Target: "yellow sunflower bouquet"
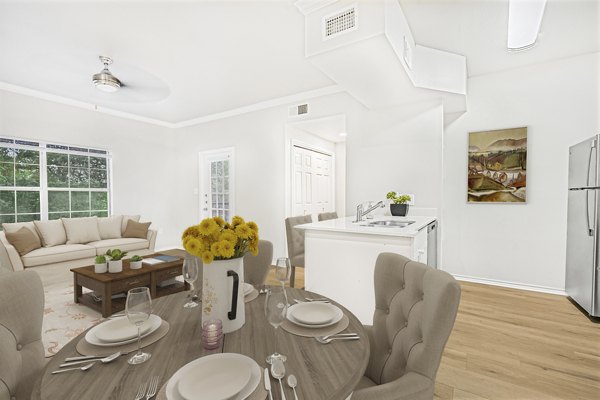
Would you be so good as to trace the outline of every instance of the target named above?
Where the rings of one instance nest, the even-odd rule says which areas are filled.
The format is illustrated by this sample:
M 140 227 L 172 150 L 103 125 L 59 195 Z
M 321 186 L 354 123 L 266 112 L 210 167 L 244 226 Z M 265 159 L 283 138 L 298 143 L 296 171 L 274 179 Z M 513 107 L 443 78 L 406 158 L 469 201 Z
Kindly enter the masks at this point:
M 259 237 L 257 224 L 251 221 L 247 223 L 242 217 L 234 216 L 230 224 L 222 218 L 218 217 L 208 218 L 203 220 L 197 225 L 190 226 L 183 232 L 182 236 L 183 246 L 187 252 L 202 259 L 203 263 L 209 264 L 214 260 L 221 260 L 242 257 L 248 251 L 254 255 L 258 255 L 258 245 Z

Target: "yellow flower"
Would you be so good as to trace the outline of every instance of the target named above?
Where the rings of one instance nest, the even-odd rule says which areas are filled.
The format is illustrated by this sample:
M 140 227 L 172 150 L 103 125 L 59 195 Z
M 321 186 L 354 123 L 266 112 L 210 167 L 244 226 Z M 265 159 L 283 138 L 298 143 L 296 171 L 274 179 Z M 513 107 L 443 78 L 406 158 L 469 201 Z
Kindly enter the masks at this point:
M 207 218 L 202 221 L 198 226 L 199 233 L 203 236 L 208 236 L 218 232 L 219 228 L 219 226 L 213 219 Z
M 258 225 L 253 221 L 251 221 L 247 223 L 247 226 L 252 230 L 257 233 L 258 233 Z
M 218 216 L 214 216 L 213 219 L 220 227 L 223 227 L 225 225 L 225 221 L 222 217 Z
M 219 257 L 221 254 L 221 242 L 216 242 L 211 244 L 210 250 L 213 256 L 215 257 Z
M 220 255 L 224 258 L 228 258 L 226 259 L 232 258 L 235 252 L 235 248 L 234 246 L 231 242 L 224 240 L 220 242 L 219 241 L 219 245 Z
M 224 229 L 227 230 L 232 230 L 234 229 L 233 225 L 227 222 L 226 222 L 224 226 Z
M 202 251 L 201 257 L 204 264 L 211 264 L 214 259 L 214 258 L 213 254 L 209 251 L 204 251 L 203 253 Z
M 198 229 L 198 226 L 194 225 L 189 227 L 184 231 L 182 235 L 182 239 L 186 237 L 200 237 L 200 233 Z
M 253 235 L 253 231 L 244 223 L 235 227 L 235 232 L 239 238 L 244 239 L 248 239 Z
M 184 246 L 187 252 L 191 254 L 196 256 L 200 254 L 202 250 L 202 244 L 199 239 L 194 238 L 190 238 L 185 242 Z
M 239 225 L 245 224 L 245 222 L 243 218 L 239 216 L 234 216 L 232 220 L 232 224 L 234 228 L 235 227 Z
M 248 250 L 253 256 L 257 256 L 259 251 L 258 248 L 258 244 L 250 243 L 248 246 Z
M 238 238 L 234 231 L 229 230 L 224 230 L 220 235 L 219 237 L 219 241 L 227 241 L 233 244 L 234 246 L 237 242 Z

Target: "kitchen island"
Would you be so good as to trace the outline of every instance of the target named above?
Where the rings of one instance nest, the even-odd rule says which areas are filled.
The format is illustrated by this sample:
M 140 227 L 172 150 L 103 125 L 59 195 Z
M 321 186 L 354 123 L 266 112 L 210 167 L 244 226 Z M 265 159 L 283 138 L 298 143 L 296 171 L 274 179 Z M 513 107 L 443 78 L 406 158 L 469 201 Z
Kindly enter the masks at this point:
M 305 230 L 305 284 L 306 290 L 320 293 L 342 304 L 357 316 L 363 324 L 371 324 L 375 305 L 374 290 L 374 267 L 378 255 L 383 252 L 393 252 L 427 264 L 427 226 L 436 221 L 435 217 L 416 216 L 402 217 L 381 216 L 371 220 L 365 220 L 357 223 L 353 222 L 355 217 L 342 218 L 295 226 L 296 228 Z

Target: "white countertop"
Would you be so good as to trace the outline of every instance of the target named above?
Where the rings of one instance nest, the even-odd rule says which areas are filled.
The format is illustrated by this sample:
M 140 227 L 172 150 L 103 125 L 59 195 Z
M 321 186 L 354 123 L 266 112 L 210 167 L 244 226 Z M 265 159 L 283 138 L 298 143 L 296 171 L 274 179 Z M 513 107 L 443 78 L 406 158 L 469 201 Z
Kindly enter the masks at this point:
M 392 236 L 407 237 L 413 237 L 417 235 L 420 230 L 436 220 L 436 217 L 426 216 L 409 216 L 405 217 L 383 216 L 377 216 L 372 220 L 365 219 L 358 223 L 354 223 L 355 217 L 351 217 L 341 218 L 299 225 L 295 227 L 299 229 L 321 231 L 327 231 L 357 234 L 366 234 Z M 386 227 L 368 226 L 368 222 L 379 221 L 381 220 L 408 221 L 413 221 L 415 222 L 403 228 L 395 227 Z

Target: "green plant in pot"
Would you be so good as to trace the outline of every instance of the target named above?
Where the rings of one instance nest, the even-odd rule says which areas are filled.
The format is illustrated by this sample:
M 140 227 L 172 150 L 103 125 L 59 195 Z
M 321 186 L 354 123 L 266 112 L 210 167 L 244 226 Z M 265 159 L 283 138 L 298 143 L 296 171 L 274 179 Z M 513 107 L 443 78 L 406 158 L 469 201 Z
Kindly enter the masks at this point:
M 99 255 L 95 257 L 94 273 L 106 273 L 107 271 L 107 261 L 105 256 L 103 255 Z
M 109 261 L 108 271 L 111 273 L 117 273 L 122 271 L 122 260 L 127 254 L 127 252 L 124 252 L 119 249 L 109 249 L 106 253 L 110 260 Z
M 405 194 L 399 195 L 395 191 L 391 191 L 387 193 L 386 198 L 392 201 L 390 205 L 390 211 L 393 216 L 405 216 L 408 214 L 409 206 L 408 202 L 412 201 L 411 200 L 411 196 Z
M 131 269 L 138 269 L 142 268 L 143 257 L 142 259 L 142 257 L 138 255 L 135 255 L 130 258 L 130 264 L 129 264 Z

